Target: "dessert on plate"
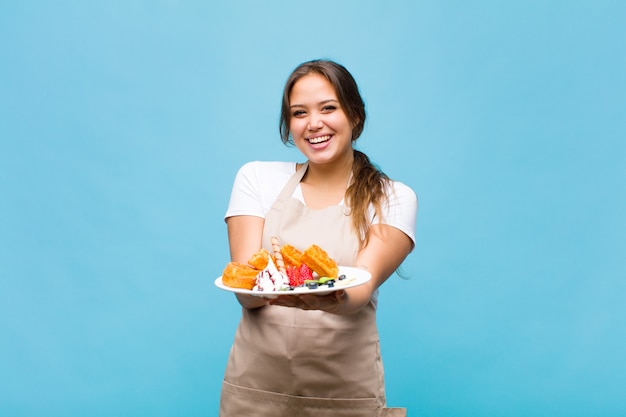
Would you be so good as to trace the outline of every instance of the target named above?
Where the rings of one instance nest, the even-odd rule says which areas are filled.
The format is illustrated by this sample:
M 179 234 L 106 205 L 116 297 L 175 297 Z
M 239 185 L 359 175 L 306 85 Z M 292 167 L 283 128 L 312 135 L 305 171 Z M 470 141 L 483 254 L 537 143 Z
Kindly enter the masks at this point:
M 320 247 L 314 244 L 302 251 L 289 244 L 280 246 L 276 237 L 271 238 L 273 254 L 265 249 L 261 249 L 252 255 L 246 264 L 235 262 L 229 262 L 224 269 L 221 279 L 224 286 L 262 292 L 288 291 L 301 287 L 316 288 L 322 284 L 332 288 L 336 281 L 346 277 L 339 274 L 339 268 L 334 260 Z

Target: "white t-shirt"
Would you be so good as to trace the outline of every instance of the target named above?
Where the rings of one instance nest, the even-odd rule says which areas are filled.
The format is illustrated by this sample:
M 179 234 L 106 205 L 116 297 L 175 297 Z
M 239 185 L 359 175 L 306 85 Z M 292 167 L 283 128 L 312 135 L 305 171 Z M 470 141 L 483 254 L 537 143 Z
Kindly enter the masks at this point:
M 296 162 L 272 162 L 254 161 L 247 163 L 240 168 L 236 176 L 225 218 L 241 215 L 254 216 L 264 218 L 291 176 L 296 172 Z M 400 182 L 392 181 L 388 205 L 383 205 L 383 223 L 394 227 L 402 231 L 415 243 L 415 229 L 418 203 L 416 194 L 411 188 Z M 292 196 L 305 204 L 299 184 Z M 375 225 L 380 220 L 374 217 L 374 209 L 370 206 L 370 217 Z

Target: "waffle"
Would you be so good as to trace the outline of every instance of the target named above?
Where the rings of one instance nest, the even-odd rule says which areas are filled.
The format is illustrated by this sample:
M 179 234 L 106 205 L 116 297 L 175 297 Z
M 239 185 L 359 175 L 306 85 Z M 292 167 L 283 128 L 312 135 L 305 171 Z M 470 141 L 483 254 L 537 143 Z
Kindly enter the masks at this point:
M 302 252 L 293 246 L 288 244 L 285 244 L 280 249 L 280 254 L 281 252 L 286 267 L 290 267 L 300 268 L 302 264 Z
M 256 277 L 259 271 L 251 266 L 236 262 L 229 262 L 224 269 L 222 276 L 222 283 L 226 286 L 236 288 L 253 289 L 256 283 Z
M 335 261 L 329 257 L 327 253 L 323 249 L 316 245 L 310 245 L 304 252 L 300 260 L 307 265 L 316 273 L 321 277 L 327 277 L 336 278 L 338 275 L 338 267 Z
M 248 260 L 248 264 L 258 270 L 262 270 L 267 266 L 270 254 L 266 249 L 263 248 L 258 251 L 252 255 L 252 257 Z

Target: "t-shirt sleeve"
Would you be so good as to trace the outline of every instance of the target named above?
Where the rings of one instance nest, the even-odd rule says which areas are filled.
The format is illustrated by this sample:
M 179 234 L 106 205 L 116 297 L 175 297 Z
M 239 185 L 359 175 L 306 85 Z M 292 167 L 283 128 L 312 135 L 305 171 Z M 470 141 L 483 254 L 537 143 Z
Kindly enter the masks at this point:
M 243 215 L 254 216 L 264 218 L 281 191 L 289 179 L 295 172 L 295 162 L 268 161 L 252 161 L 243 165 L 236 174 L 225 218 Z
M 263 199 L 261 193 L 261 188 L 258 183 L 259 179 L 255 172 L 255 162 L 250 162 L 243 165 L 236 174 L 225 218 L 241 215 L 247 215 L 261 217 L 265 217 L 263 206 Z
M 378 219 L 374 219 L 373 223 L 383 223 L 395 227 L 403 232 L 415 243 L 416 227 L 418 204 L 417 196 L 411 188 L 401 182 L 393 181 L 390 190 L 388 204 L 383 206 L 383 217 L 382 222 Z

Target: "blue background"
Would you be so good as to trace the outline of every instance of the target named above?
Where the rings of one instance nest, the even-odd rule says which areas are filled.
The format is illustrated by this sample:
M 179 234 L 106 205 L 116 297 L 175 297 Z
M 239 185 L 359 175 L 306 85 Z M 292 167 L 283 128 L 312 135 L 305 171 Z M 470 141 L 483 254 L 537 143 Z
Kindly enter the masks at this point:
M 369 118 L 359 146 L 392 177 L 410 185 L 420 198 L 416 248 L 402 268 L 408 279 L 393 276 L 382 289 L 379 318 L 390 405 L 408 407 L 411 416 L 626 416 L 626 330 L 626 185 L 626 1 L 334 1 L 298 2 L 210 1 L 1 1 L 0 11 L 0 416 L 216 416 L 222 375 L 239 314 L 234 298 L 212 284 L 229 258 L 223 215 L 236 169 L 247 160 L 301 160 L 296 150 L 282 146 L 277 133 L 281 88 L 290 71 L 302 61 L 322 57 L 338 60 L 352 70 L 367 103 Z

